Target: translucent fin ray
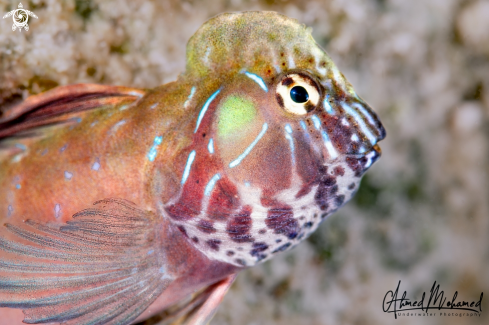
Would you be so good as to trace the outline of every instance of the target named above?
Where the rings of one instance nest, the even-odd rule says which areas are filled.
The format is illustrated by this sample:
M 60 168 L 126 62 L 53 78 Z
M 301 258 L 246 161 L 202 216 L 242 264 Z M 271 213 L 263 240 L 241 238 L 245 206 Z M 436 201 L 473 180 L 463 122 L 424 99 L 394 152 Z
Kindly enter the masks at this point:
M 48 225 L 28 219 L 22 225 L 6 224 L 4 230 L 11 235 L 8 239 L 0 236 L 0 251 L 6 253 L 0 262 L 0 307 L 19 308 L 23 309 L 25 316 L 24 322 L 31 324 L 61 322 L 68 324 L 130 324 L 165 290 L 172 281 L 172 277 L 165 273 L 165 261 L 164 252 L 158 246 L 157 220 L 151 213 L 141 210 L 130 202 L 119 199 L 106 199 L 95 203 L 93 208 L 81 211 L 73 216 L 74 220 L 64 225 Z

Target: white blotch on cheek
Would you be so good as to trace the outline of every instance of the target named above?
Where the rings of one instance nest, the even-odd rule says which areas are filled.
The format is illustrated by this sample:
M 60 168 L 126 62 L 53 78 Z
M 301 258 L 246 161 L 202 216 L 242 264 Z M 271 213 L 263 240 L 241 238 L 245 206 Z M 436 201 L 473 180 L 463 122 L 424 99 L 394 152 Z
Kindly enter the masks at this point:
M 64 145 L 64 146 L 59 149 L 59 150 L 61 153 L 65 151 L 67 147 L 67 144 Z
M 184 103 L 184 108 L 186 109 L 190 103 L 195 93 L 196 89 L 195 85 L 194 87 L 191 88 L 191 91 L 187 99 Z
M 98 157 L 95 162 L 93 164 L 91 168 L 92 170 L 97 171 L 99 170 L 101 165 L 100 165 Z
M 286 138 L 289 142 L 289 144 L 291 152 L 291 157 L 292 163 L 295 167 L 295 154 L 294 143 L 293 139 L 291 135 L 292 133 L 292 129 L 290 125 L 290 124 L 287 123 L 285 126 L 286 133 L 285 136 Z
M 208 65 L 209 61 L 209 56 L 211 52 L 211 48 L 209 46 L 207 49 L 204 57 L 203 60 L 206 65 Z
M 150 105 L 150 109 L 154 109 L 158 104 L 156 103 L 151 106 Z
M 359 139 L 358 135 L 357 134 L 353 134 L 351 137 L 351 139 L 353 142 L 357 142 Z
M 116 132 L 122 125 L 126 124 L 126 121 L 124 120 L 122 120 L 118 122 L 111 128 L 111 132 Z
M 214 149 L 213 140 L 212 137 L 209 141 L 208 145 L 208 149 L 209 153 L 213 154 L 214 153 Z
M 8 212 L 7 216 L 10 217 L 12 214 L 14 210 L 11 204 L 10 206 L 9 204 L 8 208 Z
M 56 204 L 54 208 L 55 216 L 56 219 L 59 219 L 61 216 L 61 208 L 60 204 Z
M 348 121 L 344 118 L 342 118 L 341 121 L 342 125 L 346 126 L 350 126 L 349 125 Z
M 140 98 L 144 95 L 142 93 L 135 91 L 130 91 L 129 94 L 133 96 L 135 96 L 139 98 Z
M 315 58 L 316 65 L 316 69 L 320 74 L 324 76 L 324 74 L 325 76 L 327 71 L 325 67 L 321 67 L 320 65 L 322 56 L 322 51 L 318 49 L 320 48 L 315 47 L 313 52 L 314 52 L 313 54 Z
M 73 176 L 73 173 L 69 172 L 70 171 L 66 171 L 65 170 L 64 175 L 67 180 L 71 180 Z
M 290 54 L 289 53 L 288 60 L 288 68 L 290 69 L 294 69 L 296 67 L 294 59 L 292 55 Z

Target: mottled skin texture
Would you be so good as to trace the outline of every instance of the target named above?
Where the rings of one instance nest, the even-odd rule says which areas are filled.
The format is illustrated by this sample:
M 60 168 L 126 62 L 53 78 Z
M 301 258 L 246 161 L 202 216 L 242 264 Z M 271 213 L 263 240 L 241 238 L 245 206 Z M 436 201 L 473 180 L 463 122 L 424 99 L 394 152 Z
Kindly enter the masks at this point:
M 326 54 L 313 40 L 308 29 L 289 18 L 270 12 L 250 12 L 238 14 L 223 14 L 207 22 L 190 40 L 187 49 L 187 69 L 178 80 L 146 92 L 126 90 L 124 100 L 104 103 L 82 112 L 73 110 L 50 118 L 64 123 L 41 129 L 32 127 L 19 129 L 31 122 L 22 117 L 22 106 L 15 118 L 3 118 L 3 134 L 0 126 L 0 143 L 5 148 L 0 155 L 0 221 L 20 225 L 25 218 L 54 226 L 70 221 L 75 213 L 90 207 L 93 202 L 108 198 L 118 198 L 133 202 L 138 215 L 151 215 L 155 223 L 145 233 L 151 247 L 146 260 L 152 265 L 163 265 L 161 271 L 171 283 L 139 320 L 180 301 L 191 293 L 294 246 L 316 229 L 322 219 L 343 205 L 355 192 L 362 175 L 381 154 L 377 144 L 386 134 L 376 115 L 357 95 Z M 289 91 L 295 84 L 309 90 L 309 101 L 302 105 L 291 102 Z M 13 233 L 2 228 L 0 236 L 5 239 L 20 242 Z M 62 90 L 53 90 L 73 108 L 77 107 Z M 0 290 L 0 304 L 13 298 Z M 15 252 L 6 248 L 0 255 L 15 258 Z M 33 131 L 38 131 L 37 137 L 15 137 Z M 119 229 L 99 236 L 120 236 Z M 125 324 L 134 320 L 128 318 L 115 323 Z M 218 300 L 208 310 L 216 309 Z M 46 293 L 36 292 L 38 298 Z

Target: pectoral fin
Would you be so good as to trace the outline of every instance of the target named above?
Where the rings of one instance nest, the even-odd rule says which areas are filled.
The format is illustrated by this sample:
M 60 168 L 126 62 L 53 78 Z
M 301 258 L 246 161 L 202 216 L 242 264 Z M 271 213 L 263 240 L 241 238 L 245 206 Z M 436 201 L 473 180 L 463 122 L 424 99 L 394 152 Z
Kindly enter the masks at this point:
M 12 238 L 0 237 L 0 307 L 21 308 L 26 316 L 23 322 L 35 324 L 40 323 L 63 322 L 67 324 L 131 324 L 167 287 L 174 280 L 165 270 L 165 257 L 158 243 L 158 222 L 152 213 L 144 211 L 128 201 L 117 199 L 106 199 L 95 203 L 93 208 L 84 210 L 74 215 L 73 220 L 62 226 L 54 226 L 27 220 L 20 226 L 9 224 L 4 225 Z

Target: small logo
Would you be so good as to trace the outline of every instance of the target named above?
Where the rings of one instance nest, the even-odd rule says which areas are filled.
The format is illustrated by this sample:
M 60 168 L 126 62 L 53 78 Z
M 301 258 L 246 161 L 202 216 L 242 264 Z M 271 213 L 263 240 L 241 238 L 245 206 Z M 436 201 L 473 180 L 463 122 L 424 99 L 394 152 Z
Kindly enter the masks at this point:
M 3 18 L 7 18 L 8 17 L 13 16 L 13 21 L 12 30 L 15 31 L 18 27 L 19 33 L 23 28 L 27 31 L 29 30 L 28 21 L 28 16 L 31 16 L 37 19 L 38 17 L 32 12 L 23 8 L 23 6 L 20 2 L 17 9 L 13 10 L 4 15 Z

